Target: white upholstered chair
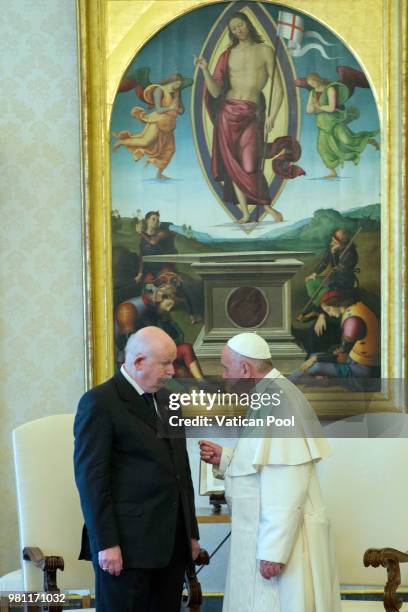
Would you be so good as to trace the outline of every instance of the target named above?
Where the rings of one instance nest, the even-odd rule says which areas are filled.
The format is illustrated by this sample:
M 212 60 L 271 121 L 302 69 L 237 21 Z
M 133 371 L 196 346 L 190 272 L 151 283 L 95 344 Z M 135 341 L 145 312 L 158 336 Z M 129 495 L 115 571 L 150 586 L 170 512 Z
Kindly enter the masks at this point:
M 387 570 L 382 567 L 364 567 L 363 558 L 367 562 L 374 559 L 392 559 L 393 555 L 385 553 L 364 553 L 369 549 L 381 549 L 389 547 L 399 550 L 408 544 L 408 488 L 404 476 L 408 462 L 408 438 L 329 438 L 332 449 L 332 456 L 318 465 L 319 478 L 333 528 L 340 583 L 343 591 L 348 587 L 357 591 L 382 591 L 387 580 Z M 383 602 L 355 601 L 343 601 L 342 609 L 346 612 L 384 612 Z M 408 584 L 408 563 L 402 563 L 401 568 L 401 586 L 405 588 Z M 332 435 L 338 434 L 335 425 L 325 430 Z M 408 603 L 404 603 L 399 612 L 408 612 Z M 389 578 L 393 571 L 393 563 L 389 562 Z M 400 558 L 406 560 L 408 556 L 401 553 Z M 389 607 L 385 609 L 396 611 L 398 608 Z
M 64 571 L 57 571 L 56 577 L 58 588 L 62 591 L 88 592 L 94 588 L 94 574 L 91 562 L 78 561 L 83 521 L 77 489 L 75 485 L 73 467 L 73 424 L 74 414 L 63 414 L 43 418 L 27 423 L 13 430 L 13 449 L 15 466 L 18 508 L 18 519 L 21 551 L 25 550 L 26 559 L 35 555 L 26 548 L 38 548 L 44 557 L 56 557 L 51 563 L 58 567 L 61 563 L 57 558 L 63 557 Z M 25 591 L 44 591 L 44 572 L 31 561 L 22 559 L 23 587 Z M 90 597 L 85 597 L 82 604 L 84 608 L 89 608 Z

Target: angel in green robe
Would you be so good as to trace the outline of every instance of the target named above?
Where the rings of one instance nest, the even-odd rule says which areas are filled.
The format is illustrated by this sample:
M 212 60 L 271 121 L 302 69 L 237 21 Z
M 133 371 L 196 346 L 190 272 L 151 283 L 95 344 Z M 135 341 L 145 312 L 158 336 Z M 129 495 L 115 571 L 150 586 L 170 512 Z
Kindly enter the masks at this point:
M 339 81 L 331 82 L 316 73 L 310 73 L 306 78 L 307 86 L 311 89 L 307 104 L 306 113 L 316 113 L 316 123 L 318 130 L 317 149 L 324 164 L 330 170 L 330 174 L 325 178 L 337 178 L 336 168 L 346 161 L 351 161 L 356 165 L 360 162 L 360 157 L 368 143 L 379 151 L 379 145 L 374 137 L 379 130 L 354 132 L 348 127 L 349 123 L 359 117 L 359 110 L 353 107 L 346 108 L 344 105 L 354 91 L 343 82 Z M 366 85 L 356 84 L 361 87 Z

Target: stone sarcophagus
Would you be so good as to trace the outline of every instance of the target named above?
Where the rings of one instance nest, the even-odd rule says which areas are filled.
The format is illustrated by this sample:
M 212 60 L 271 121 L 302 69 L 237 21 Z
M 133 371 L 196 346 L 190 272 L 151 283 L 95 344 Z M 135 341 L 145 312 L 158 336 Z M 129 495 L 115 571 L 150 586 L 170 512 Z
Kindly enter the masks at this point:
M 145 257 L 145 261 L 164 261 L 176 264 L 189 264 L 191 268 L 203 281 L 204 299 L 204 319 L 202 328 L 194 344 L 194 350 L 208 373 L 219 371 L 219 358 L 222 348 L 231 336 L 242 331 L 256 331 L 268 341 L 276 366 L 289 370 L 304 357 L 304 353 L 295 342 L 291 330 L 291 279 L 303 266 L 303 262 L 296 258 L 308 254 L 303 252 L 291 252 L 261 251 L 259 252 L 236 252 L 181 254 L 150 256 Z

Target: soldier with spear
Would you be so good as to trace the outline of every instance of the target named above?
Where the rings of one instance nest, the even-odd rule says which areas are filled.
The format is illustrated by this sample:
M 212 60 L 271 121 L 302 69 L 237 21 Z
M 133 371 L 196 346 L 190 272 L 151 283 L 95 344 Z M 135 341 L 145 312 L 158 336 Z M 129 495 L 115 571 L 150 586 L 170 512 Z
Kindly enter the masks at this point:
M 338 228 L 332 233 L 329 245 L 319 262 L 314 272 L 306 277 L 306 289 L 309 299 L 300 313 L 296 317 L 296 321 L 303 322 L 314 320 L 312 328 L 305 330 L 293 329 L 294 334 L 304 347 L 308 354 L 320 350 L 327 350 L 331 345 L 336 343 L 340 334 L 339 320 L 331 319 L 320 307 L 320 297 L 329 290 L 338 290 L 348 293 L 353 290 L 358 283 L 356 278 L 358 255 L 355 244 L 355 240 L 361 231 L 360 226 L 352 237 L 345 228 Z

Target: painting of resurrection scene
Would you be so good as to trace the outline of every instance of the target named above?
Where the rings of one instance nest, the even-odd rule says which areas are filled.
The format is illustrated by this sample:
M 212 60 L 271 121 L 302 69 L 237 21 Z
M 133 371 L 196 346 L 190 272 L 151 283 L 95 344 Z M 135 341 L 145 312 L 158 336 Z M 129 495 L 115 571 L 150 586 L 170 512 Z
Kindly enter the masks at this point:
M 235 332 L 256 330 L 269 341 L 276 366 L 295 380 L 331 379 L 357 390 L 362 382 L 380 376 L 380 123 L 370 80 L 351 50 L 333 32 L 309 16 L 283 6 L 252 1 L 219 3 L 191 11 L 163 28 L 136 55 L 123 76 L 116 95 L 111 118 L 111 179 L 114 310 L 116 361 L 120 365 L 127 337 L 142 326 L 160 325 L 177 342 L 176 376 L 200 379 L 219 372 L 218 360 L 222 346 Z

